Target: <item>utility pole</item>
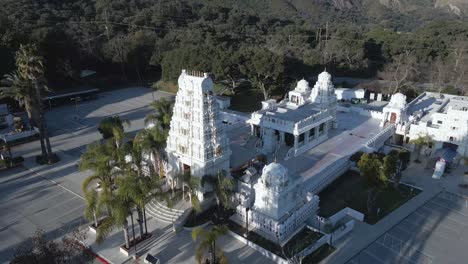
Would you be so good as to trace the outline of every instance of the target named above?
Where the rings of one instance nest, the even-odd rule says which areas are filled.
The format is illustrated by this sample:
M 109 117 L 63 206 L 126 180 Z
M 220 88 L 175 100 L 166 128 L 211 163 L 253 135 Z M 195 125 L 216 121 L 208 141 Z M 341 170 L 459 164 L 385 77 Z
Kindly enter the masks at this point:
M 104 11 L 105 27 L 106 34 L 109 41 L 110 37 L 108 23 L 108 19 L 107 6 Z

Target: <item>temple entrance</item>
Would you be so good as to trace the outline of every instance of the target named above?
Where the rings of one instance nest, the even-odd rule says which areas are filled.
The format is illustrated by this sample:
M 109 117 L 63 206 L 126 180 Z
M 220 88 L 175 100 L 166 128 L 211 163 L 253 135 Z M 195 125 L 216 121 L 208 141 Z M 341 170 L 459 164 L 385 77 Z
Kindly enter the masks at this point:
M 290 133 L 285 133 L 285 141 L 286 145 L 290 147 L 294 146 L 294 135 Z
M 255 125 L 253 125 L 253 127 L 254 131 L 253 131 L 255 136 L 258 138 L 260 138 L 261 134 L 260 136 L 260 130 L 259 126 Z
M 395 123 L 396 121 L 397 116 L 396 113 L 391 113 L 390 119 L 390 123 Z
M 191 173 L 191 169 L 189 165 L 185 164 L 182 163 L 182 173 L 184 174 L 188 173 L 186 174 L 190 174 Z

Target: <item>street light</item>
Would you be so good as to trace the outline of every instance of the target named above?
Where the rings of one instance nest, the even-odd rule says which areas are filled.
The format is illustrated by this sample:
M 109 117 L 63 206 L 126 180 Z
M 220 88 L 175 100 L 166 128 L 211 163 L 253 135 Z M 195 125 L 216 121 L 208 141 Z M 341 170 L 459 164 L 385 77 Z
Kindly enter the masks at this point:
M 246 207 L 245 211 L 246 209 L 246 238 L 248 238 L 248 232 L 249 234 L 248 225 L 248 213 L 250 209 L 249 207 Z

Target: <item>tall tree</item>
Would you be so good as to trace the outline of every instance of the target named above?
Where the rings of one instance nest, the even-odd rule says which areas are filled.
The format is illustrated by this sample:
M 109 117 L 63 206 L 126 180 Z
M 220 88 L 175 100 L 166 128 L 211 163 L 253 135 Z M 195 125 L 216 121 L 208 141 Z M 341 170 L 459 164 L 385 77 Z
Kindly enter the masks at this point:
M 110 203 L 115 185 L 115 180 L 119 172 L 115 167 L 116 155 L 120 155 L 112 141 L 108 141 L 101 143 L 98 142 L 88 145 L 86 152 L 82 155 L 79 166 L 81 171 L 89 170 L 93 173 L 85 179 L 82 184 L 82 188 L 85 195 L 86 202 L 85 217 L 90 220 L 93 220 L 95 225 L 98 224 L 98 219 L 104 208 L 109 216 L 111 214 Z
M 49 138 L 47 125 L 44 111 L 42 101 L 41 91 L 45 89 L 44 65 L 42 56 L 40 56 L 36 45 L 21 45 L 16 54 L 16 65 L 18 73 L 21 77 L 31 82 L 34 86 L 35 90 L 35 94 L 30 97 L 36 97 L 36 104 L 38 115 L 38 124 L 41 136 L 45 143 L 47 152 L 46 157 L 42 157 L 50 164 L 56 162 L 57 159 L 53 153 L 52 150 Z
M 216 176 L 212 176 L 208 175 L 202 178 L 202 186 L 207 183 L 213 188 L 218 210 L 218 217 L 222 217 L 225 209 L 231 208 L 232 196 L 234 192 L 234 180 L 223 171 L 219 171 Z
M 166 138 L 167 138 L 166 134 L 157 128 L 148 128 L 141 131 L 135 136 L 134 143 L 139 146 L 144 154 L 150 154 L 150 158 L 152 161 L 153 169 L 154 173 L 159 174 L 160 178 L 164 176 L 163 165 L 163 161 L 165 157 Z
M 382 172 L 382 177 L 386 179 L 393 179 L 396 187 L 397 185 L 398 187 L 398 181 L 396 180 L 396 176 L 398 169 L 399 164 L 398 151 L 394 150 L 391 150 L 383 159 L 382 167 L 381 174 Z
M 281 54 L 277 54 L 261 48 L 247 50 L 244 54 L 245 61 L 241 68 L 242 73 L 247 76 L 252 85 L 262 91 L 265 100 L 269 99 L 270 96 L 273 91 L 282 85 L 285 71 L 285 57 Z
M 418 72 L 417 58 L 411 54 L 409 50 L 406 50 L 405 52 L 399 55 L 393 57 L 393 61 L 390 63 L 385 65 L 383 71 L 379 72 L 378 76 L 382 79 L 388 82 L 389 90 L 386 92 L 389 94 L 394 94 L 404 88 L 407 88 L 410 82 L 415 80 L 419 71 Z
M 155 101 L 150 104 L 151 109 L 152 108 L 153 112 L 149 113 L 145 118 L 145 123 L 148 127 L 152 125 L 162 130 L 162 132 L 167 133 L 170 127 L 170 123 L 172 116 L 173 107 L 173 103 L 163 98 L 159 100 Z
M 360 171 L 361 176 L 365 178 L 367 186 L 369 187 L 368 194 L 367 205 L 367 209 L 369 214 L 373 214 L 375 205 L 381 188 L 387 184 L 387 179 L 384 174 L 380 172 L 382 167 L 382 164 L 377 155 L 365 153 L 361 157 L 357 164 Z
M 192 238 L 195 242 L 199 240 L 199 243 L 196 249 L 196 258 L 199 263 L 207 263 L 203 261 L 204 252 L 207 251 L 209 252 L 209 264 L 221 263 L 227 263 L 227 258 L 222 250 L 218 246 L 217 248 L 216 242 L 220 236 L 227 234 L 228 230 L 227 226 L 221 225 L 212 227 L 208 230 L 201 228 L 195 228 L 192 232 Z
M 29 120 L 30 124 L 34 124 L 38 117 L 35 105 L 35 97 L 33 96 L 35 92 L 33 84 L 23 77 L 16 72 L 13 72 L 5 75 L 3 80 L 1 80 L 0 85 L 0 99 L 8 98 L 12 98 L 16 100 L 20 105 L 20 106 L 24 107 L 28 115 Z M 46 155 L 45 151 L 46 151 L 44 146 L 44 155 Z
M 235 94 L 235 91 L 242 76 L 241 70 L 242 58 L 240 52 L 231 50 L 227 51 L 221 50 L 216 53 L 216 58 L 213 63 L 213 71 L 216 75 L 217 81 L 221 81 L 228 86 L 232 94 Z
M 415 145 L 415 147 L 414 151 L 416 155 L 415 161 L 418 162 L 419 162 L 420 154 L 423 147 L 427 146 L 432 143 L 432 138 L 428 135 L 418 135 L 418 137 L 414 139 L 411 140 L 410 143 Z
M 201 181 L 199 177 L 194 177 L 189 173 L 182 173 L 184 174 L 180 174 L 177 176 L 182 182 L 182 188 L 183 194 L 184 196 L 187 191 L 188 197 L 194 210 L 194 215 L 202 210 L 200 202 L 198 198 L 197 193 L 198 192 L 201 185 Z

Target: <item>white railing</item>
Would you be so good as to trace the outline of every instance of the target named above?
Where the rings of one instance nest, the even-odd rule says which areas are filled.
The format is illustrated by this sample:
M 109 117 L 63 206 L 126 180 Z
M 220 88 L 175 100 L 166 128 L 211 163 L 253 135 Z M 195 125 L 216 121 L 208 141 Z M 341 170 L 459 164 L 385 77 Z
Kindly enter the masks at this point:
M 390 124 L 384 129 L 372 138 L 366 142 L 366 147 L 370 148 L 377 149 L 384 145 L 385 141 L 392 136 L 395 132 L 396 128 L 395 124 Z
M 310 254 L 316 250 L 320 247 L 328 243 L 328 244 L 332 244 L 333 241 L 336 241 L 343 237 L 343 236 L 347 234 L 353 229 L 355 224 L 355 220 L 350 220 L 345 224 L 341 226 L 336 230 L 329 234 L 326 234 L 314 243 L 297 254 L 298 256 L 302 256 L 304 257 Z

